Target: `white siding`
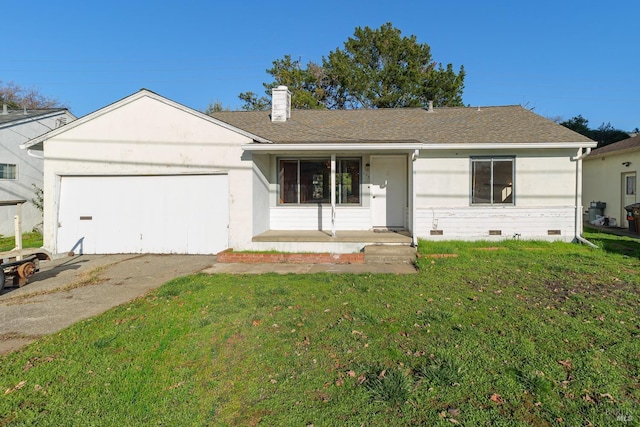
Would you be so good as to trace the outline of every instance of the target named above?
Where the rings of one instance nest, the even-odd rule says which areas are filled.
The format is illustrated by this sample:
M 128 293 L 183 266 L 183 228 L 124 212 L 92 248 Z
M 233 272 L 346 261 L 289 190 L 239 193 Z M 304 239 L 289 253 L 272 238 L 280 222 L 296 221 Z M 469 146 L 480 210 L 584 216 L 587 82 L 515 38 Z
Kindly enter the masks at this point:
M 416 213 L 416 233 L 419 238 L 429 240 L 502 240 L 516 237 L 522 239 L 555 240 L 572 241 L 574 237 L 575 209 L 571 206 L 547 208 L 487 207 L 443 208 L 418 209 Z M 549 235 L 549 230 L 559 230 L 560 235 Z M 431 235 L 432 230 L 442 231 L 442 235 Z M 490 230 L 501 231 L 501 235 L 491 235 Z
M 19 146 L 43 134 L 56 127 L 56 121 L 64 117 L 68 123 L 76 118 L 65 110 L 42 117 L 32 117 L 19 121 L 20 116 L 16 116 L 17 124 L 8 123 L 0 129 L 0 163 L 15 164 L 17 171 L 17 180 L 0 180 L 0 200 L 24 200 L 28 201 L 22 206 L 22 228 L 23 232 L 31 231 L 35 226 L 40 227 L 43 220 L 42 214 L 31 201 L 35 196 L 33 185 L 43 188 L 43 159 L 29 156 L 27 150 L 22 150 Z M 0 235 L 7 236 L 14 236 L 14 217 L 16 213 L 16 206 L 0 206 Z M 36 155 L 42 156 L 42 152 L 36 152 Z
M 319 208 L 316 206 L 306 206 L 286 207 L 281 206 L 270 208 L 271 225 L 270 229 L 277 230 L 331 230 L 331 206 L 323 206 Z M 336 207 L 336 230 L 367 230 L 371 229 L 371 224 L 370 209 L 367 207 Z

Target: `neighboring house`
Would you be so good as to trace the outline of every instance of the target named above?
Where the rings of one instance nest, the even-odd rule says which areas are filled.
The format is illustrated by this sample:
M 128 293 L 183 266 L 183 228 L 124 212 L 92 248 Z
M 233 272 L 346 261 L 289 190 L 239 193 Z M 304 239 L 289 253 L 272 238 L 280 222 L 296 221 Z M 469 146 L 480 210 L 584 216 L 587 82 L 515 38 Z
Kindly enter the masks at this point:
M 34 185 L 41 189 L 43 184 L 43 166 L 42 153 L 36 154 L 36 158 L 27 151 L 20 149 L 20 145 L 32 139 L 74 120 L 74 116 L 65 109 L 10 109 L 4 104 L 0 113 L 0 202 L 25 200 L 21 207 L 22 231 L 30 231 L 42 223 L 42 214 L 31 201 L 36 196 Z M 11 236 L 15 235 L 14 219 L 18 208 L 14 205 L 0 206 L 0 235 Z
M 358 252 L 366 243 L 399 242 L 416 244 L 418 239 L 498 240 L 515 238 L 573 241 L 580 236 L 582 222 L 581 183 L 581 157 L 585 148 L 596 146 L 593 141 L 519 106 L 427 109 L 327 110 L 291 111 L 289 91 L 284 86 L 274 90 L 272 111 L 216 113 L 211 117 L 150 92 L 145 89 L 26 144 L 24 148 L 45 149 L 45 247 L 53 252 L 114 253 L 215 253 L 224 249 L 340 252 Z
M 633 137 L 593 150 L 585 159 L 583 169 L 583 183 L 584 205 L 588 208 L 591 202 L 605 202 L 606 206 L 603 212 L 605 216 L 616 219 L 616 223 L 621 227 L 628 228 L 627 213 L 625 206 L 640 202 L 638 195 L 637 177 L 640 170 L 640 134 Z

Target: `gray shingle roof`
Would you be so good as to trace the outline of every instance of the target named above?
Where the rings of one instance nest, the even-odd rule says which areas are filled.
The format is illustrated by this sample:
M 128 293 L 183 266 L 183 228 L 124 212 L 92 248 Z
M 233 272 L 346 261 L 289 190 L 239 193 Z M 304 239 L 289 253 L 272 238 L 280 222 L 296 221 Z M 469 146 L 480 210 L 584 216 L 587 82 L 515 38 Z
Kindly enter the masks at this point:
M 432 113 L 420 108 L 342 110 L 292 110 L 290 119 L 283 123 L 271 123 L 269 111 L 245 112 L 218 112 L 211 114 L 214 118 L 276 143 L 305 143 L 416 142 L 428 144 L 449 143 L 519 143 L 594 142 L 584 136 L 519 106 L 503 106 L 499 107 L 480 107 L 436 108 Z
M 42 109 L 27 109 L 25 114 L 25 109 L 8 109 L 7 114 L 3 114 L 2 108 L 0 105 L 0 126 L 6 125 L 12 122 L 25 120 L 52 113 L 62 111 L 68 110 L 64 108 Z
M 619 151 L 631 149 L 640 149 L 640 134 L 635 136 L 621 141 L 616 142 L 594 150 L 591 152 L 591 156 L 595 156 L 613 153 Z

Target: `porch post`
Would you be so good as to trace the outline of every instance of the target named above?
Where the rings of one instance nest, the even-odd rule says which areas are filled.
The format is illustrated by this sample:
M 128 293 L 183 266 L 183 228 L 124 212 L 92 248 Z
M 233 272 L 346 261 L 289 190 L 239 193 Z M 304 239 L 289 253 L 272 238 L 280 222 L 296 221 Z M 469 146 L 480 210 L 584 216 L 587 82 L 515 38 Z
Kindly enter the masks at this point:
M 332 237 L 336 236 L 335 216 L 336 200 L 336 155 L 332 153 L 331 158 L 331 180 L 330 178 L 331 184 L 331 225 Z

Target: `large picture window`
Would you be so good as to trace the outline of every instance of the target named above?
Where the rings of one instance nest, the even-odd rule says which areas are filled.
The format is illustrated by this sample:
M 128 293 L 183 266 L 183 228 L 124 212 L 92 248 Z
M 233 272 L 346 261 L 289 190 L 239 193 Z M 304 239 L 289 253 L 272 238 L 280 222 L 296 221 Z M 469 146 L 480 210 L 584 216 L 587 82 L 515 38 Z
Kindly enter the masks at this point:
M 280 159 L 278 165 L 279 204 L 306 204 L 331 203 L 331 160 L 324 158 L 319 159 Z M 361 163 L 360 159 L 353 159 L 337 158 L 336 163 L 336 204 L 360 204 L 360 175 Z
M 0 179 L 8 179 L 13 180 L 17 179 L 16 166 L 15 164 L 6 164 L 0 163 Z
M 472 158 L 471 201 L 472 204 L 514 204 L 514 158 Z

